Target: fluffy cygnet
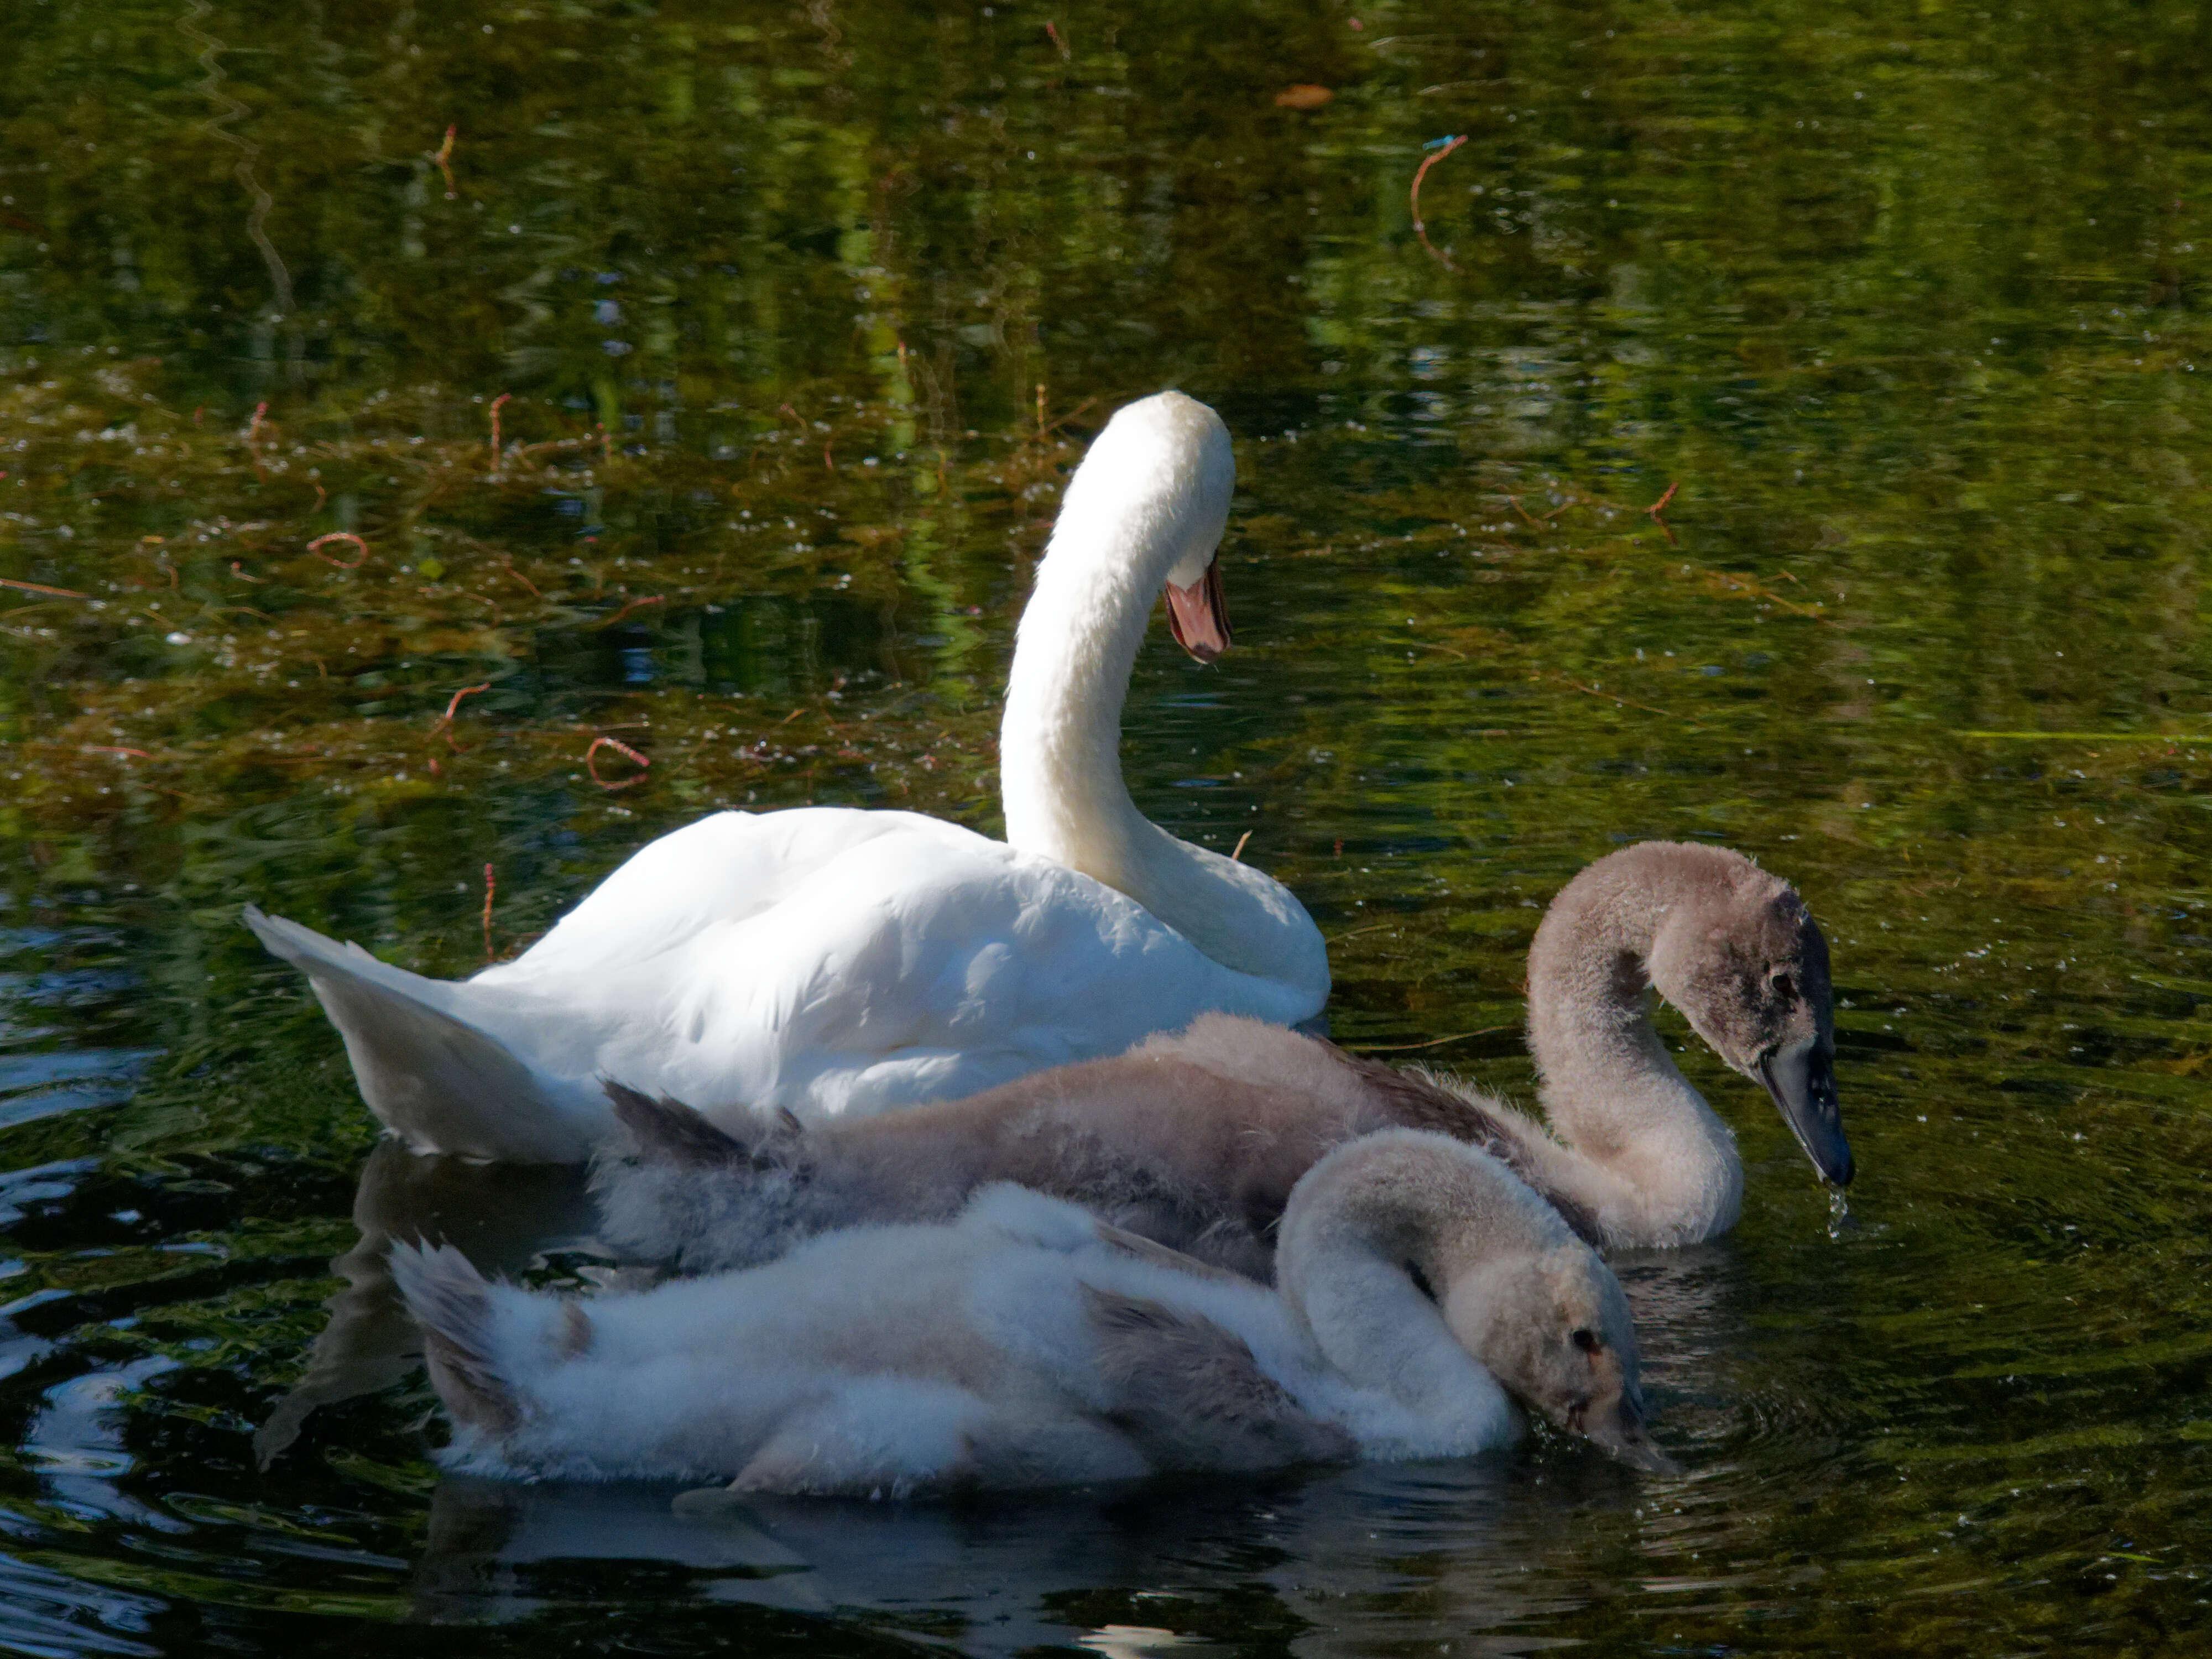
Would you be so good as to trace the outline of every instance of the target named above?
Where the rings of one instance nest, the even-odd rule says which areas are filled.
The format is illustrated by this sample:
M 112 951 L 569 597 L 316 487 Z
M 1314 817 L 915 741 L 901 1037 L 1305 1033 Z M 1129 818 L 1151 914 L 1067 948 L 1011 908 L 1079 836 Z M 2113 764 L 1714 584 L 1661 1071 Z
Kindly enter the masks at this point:
M 1297 1185 L 1281 1224 L 1280 1290 L 1273 1291 L 1119 1232 L 1073 1206 L 1004 1183 L 984 1188 L 954 1224 L 855 1228 L 817 1237 L 771 1265 L 581 1301 L 486 1283 L 456 1250 L 394 1248 L 394 1276 L 424 1329 L 430 1375 L 457 1427 L 448 1464 L 482 1474 L 593 1479 L 732 1477 L 740 1491 L 877 1496 L 1119 1480 L 1170 1470 L 1244 1469 L 1328 1459 L 1455 1456 L 1510 1443 L 1519 1428 L 1510 1391 L 1556 1424 L 1646 1468 L 1668 1468 L 1644 1431 L 1633 1328 L 1618 1281 L 1549 1206 L 1485 1153 L 1442 1135 L 1395 1130 L 1364 1138 L 1322 1158 Z
M 804 1127 L 786 1117 L 731 1136 L 681 1106 L 609 1087 L 636 1148 L 628 1158 L 606 1154 L 594 1176 L 607 1242 L 635 1256 L 696 1273 L 767 1261 L 810 1235 L 854 1223 L 947 1219 L 985 1182 L 1009 1180 L 1086 1205 L 1121 1226 L 1240 1273 L 1266 1278 L 1276 1223 L 1293 1182 L 1333 1146 L 1387 1126 L 1436 1129 L 1486 1148 L 1551 1200 L 1584 1237 L 1608 1247 L 1683 1245 L 1725 1232 L 1740 1213 L 1742 1170 L 1732 1133 L 1675 1066 L 1649 1019 L 1649 994 L 1670 1000 L 1731 1066 L 1763 1084 L 1825 1179 L 1842 1186 L 1854 1173 L 1837 1105 L 1826 944 L 1793 889 L 1738 854 L 1705 846 L 1649 842 L 1623 849 L 1582 872 L 1553 903 L 1530 950 L 1530 1036 L 1551 1127 L 1449 1079 L 1358 1059 L 1321 1041 L 1250 1020 L 1212 1016 L 1113 1058 L 1038 1073 L 981 1094 L 880 1119 Z

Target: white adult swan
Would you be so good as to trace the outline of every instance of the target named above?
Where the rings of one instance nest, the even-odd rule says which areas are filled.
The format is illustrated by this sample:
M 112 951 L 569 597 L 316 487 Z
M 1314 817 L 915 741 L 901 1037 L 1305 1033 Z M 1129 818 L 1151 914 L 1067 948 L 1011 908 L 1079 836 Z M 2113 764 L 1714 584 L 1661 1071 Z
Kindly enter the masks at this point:
M 956 1223 L 848 1230 L 817 1238 L 773 1265 L 581 1301 L 486 1283 L 457 1249 L 395 1248 L 393 1276 L 424 1330 L 430 1376 L 459 1430 L 448 1462 L 487 1474 L 592 1479 L 734 1477 L 738 1491 L 876 1496 L 1133 1478 L 1165 1470 L 1239 1469 L 1334 1459 L 1453 1457 L 1510 1443 L 1519 1431 L 1509 1390 L 1559 1425 L 1649 1468 L 1668 1468 L 1644 1430 L 1634 1329 L 1618 1280 L 1549 1206 L 1483 1152 L 1438 1134 L 1389 1130 L 1335 1150 L 1300 1180 L 1284 1217 L 1277 1289 L 1261 1288 L 1105 1226 L 1080 1208 L 1007 1184 L 985 1188 Z
M 1117 1224 L 1219 1266 L 1265 1279 L 1285 1200 L 1303 1173 L 1337 1144 L 1388 1126 L 1438 1130 L 1485 1147 L 1551 1200 L 1584 1237 L 1606 1247 L 1677 1246 L 1717 1237 L 1737 1220 L 1743 1172 L 1732 1133 L 1674 1063 L 1650 1019 L 1647 990 L 1674 1004 L 1727 1063 L 1765 1086 L 1825 1182 L 1846 1186 L 1855 1171 L 1836 1097 L 1829 960 L 1824 938 L 1793 888 L 1741 854 L 1716 847 L 1652 842 L 1623 848 L 1579 872 L 1552 903 L 1528 956 L 1529 1046 L 1542 1075 L 1550 1130 L 1498 1100 L 1421 1070 L 1401 1071 L 1286 1030 L 1213 1014 L 1122 1054 L 1030 1075 L 963 1100 L 934 1103 L 888 1120 L 802 1127 L 768 1118 L 709 1124 L 682 1106 L 607 1085 L 636 1144 L 633 1157 L 604 1156 L 595 1173 L 603 1240 L 631 1256 L 696 1273 L 769 1261 L 811 1234 L 852 1224 L 947 1219 L 984 1183 L 1008 1180 L 1087 1206 Z
M 1224 527 L 1235 466 L 1227 430 L 1209 407 L 1167 392 L 1122 408 L 1095 441 L 1071 482 L 1019 629 L 1002 726 L 1000 763 L 1006 843 L 915 813 L 836 808 L 717 813 L 641 849 L 524 955 L 461 981 L 430 981 L 249 906 L 245 919 L 268 949 L 302 969 L 344 1041 L 362 1095 L 381 1121 L 417 1150 L 517 1161 L 580 1161 L 615 1124 L 599 1079 L 611 1075 L 716 1109 L 786 1109 L 807 1120 L 864 1114 L 973 1091 L 1046 1066 L 1109 1053 L 1212 1009 L 1291 1024 L 1320 1011 L 1329 988 L 1324 940 L 1293 895 L 1256 869 L 1171 837 L 1139 813 L 1121 779 L 1117 742 L 1127 683 L 1156 597 L 1165 586 L 1176 639 L 1205 660 L 1229 642 L 1215 553 Z

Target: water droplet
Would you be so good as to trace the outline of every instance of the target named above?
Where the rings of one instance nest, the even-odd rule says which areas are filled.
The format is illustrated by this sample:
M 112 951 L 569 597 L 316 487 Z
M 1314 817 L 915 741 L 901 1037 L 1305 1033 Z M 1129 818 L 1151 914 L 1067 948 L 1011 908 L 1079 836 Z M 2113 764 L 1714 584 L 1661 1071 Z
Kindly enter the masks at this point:
M 1844 1188 L 1831 1187 L 1829 1190 L 1829 1219 L 1827 1228 L 1828 1236 L 1832 1239 L 1839 1239 L 1859 1230 L 1860 1224 L 1850 1212 L 1847 1195 Z

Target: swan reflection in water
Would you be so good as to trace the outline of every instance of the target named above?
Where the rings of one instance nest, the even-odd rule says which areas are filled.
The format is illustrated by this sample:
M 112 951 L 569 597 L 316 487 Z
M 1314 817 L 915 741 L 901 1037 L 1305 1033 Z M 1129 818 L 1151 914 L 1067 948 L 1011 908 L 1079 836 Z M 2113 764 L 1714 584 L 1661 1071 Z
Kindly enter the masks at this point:
M 254 1436 L 255 1453 L 264 1469 L 291 1447 L 316 1409 L 380 1391 L 408 1376 L 422 1363 L 422 1339 L 392 1282 L 388 1258 L 394 1243 L 442 1243 L 455 1245 L 488 1274 L 518 1277 L 544 1268 L 552 1253 L 589 1246 L 596 1213 L 578 1165 L 478 1164 L 458 1157 L 415 1154 L 396 1139 L 386 1139 L 374 1148 L 360 1175 L 352 1215 L 361 1237 L 355 1247 L 331 1261 L 331 1270 L 345 1285 L 325 1304 L 331 1318 L 310 1352 L 306 1371 Z
M 1121 1654 L 1270 1626 L 1308 1653 L 1371 1651 L 1377 1638 L 1489 1636 L 1484 1650 L 1519 1651 L 1515 1629 L 1568 1613 L 1636 1570 L 1620 1554 L 1651 1525 L 1636 1519 L 1649 1478 L 1570 1446 L 1536 1446 L 1448 1463 L 1386 1464 L 954 1503 L 892 1504 L 751 1498 L 655 1484 L 519 1484 L 448 1476 L 438 1487 L 411 1589 L 417 1617 L 435 1622 L 515 1620 L 575 1601 L 578 1564 L 606 1563 L 615 1594 L 706 1606 L 725 1602 L 941 1633 L 964 1650 L 1000 1653 L 1069 1642 Z M 581 1170 L 557 1166 L 496 1166 L 415 1154 L 387 1141 L 364 1166 L 353 1212 L 362 1239 L 332 1264 L 343 1283 L 303 1376 L 256 1437 L 264 1462 L 283 1454 L 319 1407 L 388 1389 L 420 1364 L 421 1340 L 400 1304 L 386 1265 L 393 1241 L 452 1243 L 488 1274 L 542 1273 L 562 1251 L 599 1254 Z M 1726 1243 L 1616 1258 L 1645 1340 L 1648 1388 L 1662 1397 L 1673 1437 L 1691 1453 L 1741 1433 L 1742 1406 L 1729 1398 L 1727 1358 L 1749 1334 L 1734 1249 Z M 629 1565 L 651 1570 L 631 1590 L 622 1583 Z
M 416 1615 L 441 1622 L 509 1622 L 574 1601 L 579 1561 L 647 1560 L 687 1570 L 690 1598 L 848 1618 L 860 1625 L 940 1633 L 963 1651 L 1009 1655 L 1072 1640 L 1135 1650 L 1265 1628 L 1301 1637 L 1301 1651 L 1332 1651 L 1331 1630 L 1342 1620 L 1345 1650 L 1366 1651 L 1402 1606 L 1405 1632 L 1498 1631 L 1562 1608 L 1557 1574 L 1528 1571 L 1530 1562 L 1556 1560 L 1575 1512 L 1633 1506 L 1638 1477 L 1595 1457 L 1565 1458 L 1535 1486 L 1519 1455 L 1431 1464 L 1368 1465 L 1297 1476 L 1222 1480 L 948 1504 L 754 1498 L 689 1503 L 667 1486 L 504 1483 L 452 1477 L 439 1487 L 416 1583 Z

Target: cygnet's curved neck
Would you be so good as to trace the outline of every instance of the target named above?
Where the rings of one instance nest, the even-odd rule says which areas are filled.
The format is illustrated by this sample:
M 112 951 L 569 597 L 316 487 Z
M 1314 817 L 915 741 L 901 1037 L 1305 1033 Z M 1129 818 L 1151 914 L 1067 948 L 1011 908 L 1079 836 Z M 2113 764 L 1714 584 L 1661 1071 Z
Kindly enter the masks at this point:
M 1273 979 L 1327 976 L 1319 936 L 1306 921 L 1315 962 L 1285 963 L 1286 924 L 1304 915 L 1285 890 L 1257 872 L 1170 836 L 1142 816 L 1128 794 L 1119 761 L 1121 720 L 1129 678 L 1153 608 L 1166 582 L 1187 587 L 1204 578 L 1224 528 L 1235 467 L 1226 430 L 1211 410 L 1178 393 L 1164 393 L 1122 409 L 1097 440 L 1071 482 L 1019 627 L 1000 736 L 1001 793 L 1008 843 L 1079 871 L 1134 899 L 1222 965 Z
M 1735 1223 L 1741 1203 L 1741 1167 L 1732 1133 L 1670 1058 L 1650 1018 L 1653 946 L 1678 908 L 1663 866 L 1615 857 L 1570 884 L 1550 908 L 1531 948 L 1528 971 L 1529 1041 L 1553 1130 L 1582 1158 L 1546 1160 L 1558 1167 L 1547 1172 L 1594 1212 L 1607 1236 L 1661 1243 L 1710 1237 Z
M 1500 1189 L 1506 1179 L 1417 1146 L 1412 1151 L 1419 1172 L 1409 1179 L 1392 1168 L 1392 1150 L 1376 1144 L 1370 1169 L 1293 1199 L 1294 1212 L 1286 1214 L 1276 1265 L 1279 1291 L 1328 1361 L 1351 1382 L 1394 1399 L 1437 1445 L 1475 1443 L 1511 1417 L 1511 1409 L 1497 1379 L 1455 1339 L 1436 1300 L 1457 1279 L 1522 1242 L 1514 1200 Z

